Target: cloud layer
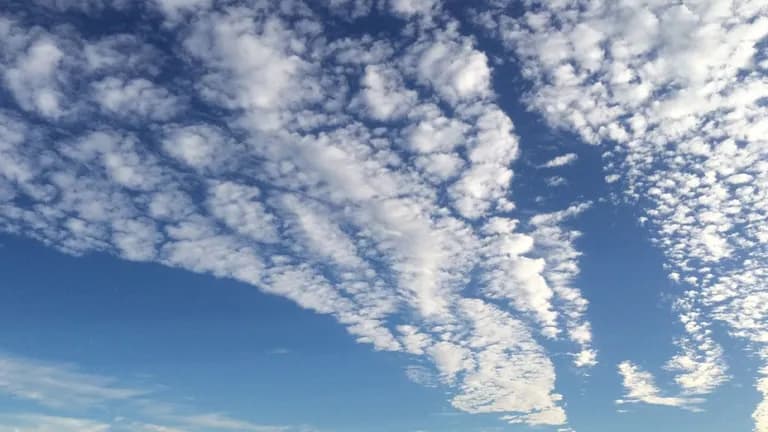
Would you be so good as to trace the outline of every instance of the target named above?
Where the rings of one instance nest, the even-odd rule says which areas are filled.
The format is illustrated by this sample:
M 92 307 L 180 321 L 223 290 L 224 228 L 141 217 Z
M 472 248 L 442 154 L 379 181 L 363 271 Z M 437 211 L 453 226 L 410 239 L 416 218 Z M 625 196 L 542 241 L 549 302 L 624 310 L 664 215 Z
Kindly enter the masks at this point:
M 82 34 L 71 26 L 58 25 L 69 3 L 38 3 L 51 11 L 52 22 L 37 22 L 22 15 L 0 17 L 4 89 L 12 101 L 0 111 L 0 229 L 36 239 L 68 253 L 108 252 L 129 260 L 153 262 L 242 281 L 316 312 L 334 316 L 356 339 L 379 350 L 404 352 L 429 360 L 456 408 L 473 413 L 499 413 L 512 423 L 565 424 L 562 396 L 555 390 L 555 368 L 542 339 L 569 339 L 574 363 L 579 367 L 596 364 L 585 300 L 573 285 L 578 272 L 577 232 L 567 228 L 567 219 L 587 208 L 579 204 L 561 212 L 519 218 L 509 192 L 519 148 L 512 121 L 495 103 L 490 60 L 435 1 L 418 7 L 402 1 L 378 6 L 375 11 L 396 23 L 389 37 L 352 32 L 340 36 L 325 29 L 330 19 L 343 20 L 375 10 L 358 1 L 354 9 L 330 6 L 319 11 L 302 2 L 238 2 L 160 1 L 155 4 L 96 3 L 79 9 L 96 20 L 106 7 L 151 20 L 170 42 L 160 47 L 133 33 Z
M 523 2 L 534 7 L 518 17 L 509 13 L 507 2 L 492 2 L 498 9 L 475 12 L 475 22 L 492 32 L 521 62 L 522 73 L 534 84 L 526 102 L 551 124 L 577 132 L 587 142 L 603 145 L 607 182 L 621 181 L 628 199 L 643 207 L 646 214 L 641 221 L 647 223 L 657 245 L 666 255 L 670 280 L 680 283 L 685 291 L 676 303 L 683 335 L 675 341 L 680 351 L 664 367 L 676 374 L 676 382 L 685 396 L 710 393 L 729 378 L 722 349 L 711 333 L 714 324 L 722 324 L 732 336 L 744 338 L 766 363 L 767 322 L 764 305 L 768 234 L 765 221 L 768 216 L 768 169 L 766 137 L 766 72 L 768 68 L 764 47 L 768 29 L 767 7 L 763 1 L 689 1 L 625 1 L 609 2 Z M 757 431 L 768 430 L 765 400 L 754 413 Z M 757 388 L 766 396 L 766 380 L 762 371 Z M 625 382 L 631 369 L 624 362 Z

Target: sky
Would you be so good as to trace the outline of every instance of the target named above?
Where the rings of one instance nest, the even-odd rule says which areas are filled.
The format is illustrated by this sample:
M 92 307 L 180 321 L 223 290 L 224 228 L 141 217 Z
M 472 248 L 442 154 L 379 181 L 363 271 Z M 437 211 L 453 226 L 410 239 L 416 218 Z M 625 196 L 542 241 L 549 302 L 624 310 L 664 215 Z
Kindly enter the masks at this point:
M 0 3 L 0 432 L 471 432 L 768 431 L 768 4 L 760 0 L 145 0 L 6 0 Z

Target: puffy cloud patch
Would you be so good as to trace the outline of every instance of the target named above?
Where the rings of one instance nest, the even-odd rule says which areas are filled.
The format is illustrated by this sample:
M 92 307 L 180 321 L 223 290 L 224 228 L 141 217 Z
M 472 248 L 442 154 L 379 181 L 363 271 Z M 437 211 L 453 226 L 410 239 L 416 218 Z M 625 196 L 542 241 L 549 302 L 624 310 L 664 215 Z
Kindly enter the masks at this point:
M 101 108 L 121 117 L 135 117 L 139 120 L 167 120 L 173 117 L 179 109 L 180 101 L 168 91 L 143 78 L 132 79 L 127 81 L 116 77 L 108 77 L 92 84 L 94 92 L 94 98 Z
M 5 107 L 0 119 L 0 229 L 26 235 L 73 254 L 100 251 L 133 260 L 154 262 L 241 281 L 316 312 L 333 316 L 358 341 L 378 349 L 413 354 L 449 390 L 452 405 L 470 413 L 495 413 L 514 423 L 562 424 L 567 421 L 551 358 L 539 342 L 539 336 L 568 339 L 578 366 L 594 365 L 590 326 L 584 317 L 587 304 L 572 283 L 578 271 L 577 234 L 563 225 L 584 206 L 516 221 L 510 187 L 519 150 L 512 120 L 493 100 L 489 59 L 448 15 L 444 30 L 402 24 L 402 38 L 334 34 L 310 6 L 300 2 L 251 6 L 223 4 L 213 10 L 179 1 L 158 3 L 194 19 L 164 22 L 155 29 L 170 40 L 177 59 L 136 35 L 67 35 L 68 73 L 92 84 L 91 94 L 62 90 L 76 107 L 67 124 L 54 119 L 32 122 L 33 106 Z M 197 422 L 199 429 L 226 429 L 223 419 L 211 415 Z M 8 65 L 24 64 L 28 50 L 10 49 L 4 58 Z M 173 92 L 161 78 L 168 63 L 174 64 Z M 23 48 L 36 40 L 32 30 L 21 30 Z M 120 45 L 135 48 L 121 62 Z M 157 67 L 141 68 L 145 58 L 157 59 Z M 330 2 L 330 11 L 342 8 L 350 2 Z M 88 122 L 74 114 L 95 114 Z M 426 8 L 410 14 L 423 17 Z
M 407 17 L 415 15 L 428 15 L 434 13 L 436 9 L 440 6 L 440 0 L 390 0 L 390 5 L 393 11 L 397 14 Z
M 411 72 L 415 75 L 420 82 L 430 85 L 443 98 L 451 103 L 457 103 L 490 95 L 490 86 L 491 70 L 488 64 L 488 58 L 484 53 L 476 49 L 471 39 L 459 36 L 454 25 L 443 31 L 436 31 L 432 37 L 423 38 L 410 47 L 405 59 Z
M 14 63 L 3 72 L 6 85 L 22 108 L 28 111 L 36 112 L 43 116 L 54 118 L 61 116 L 64 110 L 62 100 L 63 96 L 58 88 L 58 69 L 64 53 L 52 39 L 43 36 L 32 41 L 18 57 Z
M 643 203 L 654 241 L 666 255 L 671 278 L 687 287 L 675 305 L 684 335 L 675 341 L 681 349 L 666 366 L 677 373 L 676 382 L 686 394 L 706 394 L 728 379 L 721 349 L 710 329 L 717 322 L 724 324 L 733 335 L 743 337 L 756 351 L 764 351 L 766 316 L 756 307 L 765 291 L 758 281 L 764 278 L 768 244 L 764 220 L 768 217 L 768 157 L 766 141 L 766 107 L 762 100 L 768 92 L 763 44 L 768 34 L 768 8 L 762 1 L 733 2 L 544 2 L 516 17 L 506 13 L 509 2 L 492 2 L 497 7 L 475 13 L 477 23 L 484 26 L 519 58 L 522 70 L 533 86 L 527 102 L 553 125 L 575 131 L 587 142 L 605 144 L 606 182 L 621 182 L 630 201 Z M 655 391 L 637 393 L 635 400 L 659 399 Z M 755 414 L 757 425 L 765 425 L 764 402 Z M 624 365 L 625 376 L 639 376 L 629 363 Z M 680 401 L 661 398 L 672 405 Z
M 398 70 L 376 65 L 370 65 L 365 67 L 365 72 L 361 84 L 363 88 L 361 96 L 362 102 L 372 118 L 379 120 L 388 120 L 400 117 L 410 110 L 416 101 L 416 92 L 405 88 Z

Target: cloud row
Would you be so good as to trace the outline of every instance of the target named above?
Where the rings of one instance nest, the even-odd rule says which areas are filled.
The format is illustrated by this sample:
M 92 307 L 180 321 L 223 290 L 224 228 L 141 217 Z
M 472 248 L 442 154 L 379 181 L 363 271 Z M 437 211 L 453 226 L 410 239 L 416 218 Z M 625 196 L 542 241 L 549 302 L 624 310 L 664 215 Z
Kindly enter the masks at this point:
M 169 40 L 169 46 L 156 46 L 135 33 L 84 35 L 55 21 L 34 23 L 20 15 L 1 18 L 3 85 L 13 101 L 0 112 L 0 229 L 29 236 L 72 254 L 105 251 L 130 260 L 155 262 L 250 283 L 265 292 L 290 299 L 305 309 L 334 316 L 358 340 L 380 350 L 404 352 L 431 360 L 436 376 L 452 390 L 452 405 L 470 413 L 501 413 L 511 423 L 564 424 L 567 418 L 555 385 L 555 368 L 540 339 L 564 338 L 571 341 L 573 361 L 578 367 L 596 364 L 585 300 L 573 285 L 578 272 L 577 232 L 567 228 L 567 219 L 586 209 L 586 205 L 518 220 L 509 190 L 519 149 L 511 119 L 495 104 L 488 58 L 436 1 L 417 6 L 397 1 L 377 9 L 398 23 L 397 32 L 387 37 L 353 33 L 339 36 L 326 31 L 327 20 L 352 18 L 333 6 L 319 11 L 302 2 L 240 4 L 235 2 L 162 1 L 154 5 L 106 4 L 84 10 L 97 20 L 103 8 L 142 8 Z M 373 11 L 366 1 L 355 3 L 355 15 Z
M 714 323 L 722 323 L 731 335 L 744 338 L 767 362 L 768 318 L 764 305 L 768 250 L 768 157 L 766 107 L 768 61 L 764 50 L 768 29 L 768 6 L 757 0 L 690 2 L 629 0 L 612 2 L 543 3 L 517 17 L 507 12 L 507 2 L 493 2 L 497 9 L 475 12 L 475 21 L 501 40 L 520 60 L 523 73 L 534 85 L 526 103 L 545 117 L 550 124 L 577 132 L 585 141 L 603 146 L 607 182 L 621 181 L 628 199 L 645 208 L 643 222 L 647 222 L 655 241 L 666 256 L 670 279 L 683 285 L 685 290 L 674 306 L 680 317 L 682 336 L 676 341 L 680 351 L 664 367 L 676 374 L 676 382 L 684 396 L 709 393 L 729 378 L 722 349 L 711 334 Z M 765 399 L 755 413 L 756 430 L 768 430 Z M 763 371 L 757 388 L 766 396 Z

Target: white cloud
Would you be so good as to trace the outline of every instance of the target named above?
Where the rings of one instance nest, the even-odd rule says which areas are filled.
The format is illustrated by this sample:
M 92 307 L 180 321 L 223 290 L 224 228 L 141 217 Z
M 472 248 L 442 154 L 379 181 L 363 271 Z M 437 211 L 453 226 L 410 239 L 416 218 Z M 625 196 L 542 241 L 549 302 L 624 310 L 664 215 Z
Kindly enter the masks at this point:
M 617 400 L 619 404 L 640 402 L 649 404 L 689 408 L 690 409 L 695 409 L 694 405 L 703 401 L 702 399 L 685 397 L 661 396 L 659 388 L 657 387 L 651 374 L 641 369 L 630 362 L 626 361 L 619 364 L 618 368 L 626 393 L 623 399 Z
M 406 367 L 406 372 L 405 372 L 408 379 L 417 384 L 427 387 L 438 387 L 438 380 L 436 375 L 432 371 L 425 367 L 413 365 Z
M 175 126 L 167 128 L 167 134 L 163 142 L 163 149 L 171 156 L 195 169 L 216 169 L 229 158 L 237 147 L 219 129 L 205 124 L 201 125 Z
M 557 333 L 557 314 L 553 309 L 552 302 L 553 292 L 542 275 L 546 261 L 517 255 L 496 254 L 488 256 L 485 262 L 488 267 L 485 294 L 493 298 L 504 299 L 509 301 L 521 312 L 533 314 L 542 327 L 542 332 L 549 337 L 554 337 Z M 488 247 L 490 251 L 497 250 L 498 246 L 494 243 L 490 243 Z
M 458 119 L 445 117 L 436 106 L 430 105 L 426 105 L 419 114 L 423 116 L 418 123 L 407 129 L 405 138 L 408 148 L 417 153 L 450 152 L 460 145 L 462 145 L 466 139 L 466 133 L 469 128 L 467 124 Z
M 378 120 L 391 120 L 401 117 L 412 108 L 416 101 L 416 92 L 405 88 L 402 78 L 396 69 L 380 65 L 367 65 L 361 83 L 361 99 L 371 117 Z
M 9 181 L 22 183 L 31 179 L 36 173 L 37 169 L 30 158 L 23 154 L 20 150 L 29 131 L 24 123 L 6 115 L 0 114 L 0 156 L 0 175 Z
M 129 71 L 150 76 L 156 76 L 164 62 L 164 58 L 157 48 L 150 44 L 143 41 L 139 36 L 128 34 L 117 34 L 90 41 L 84 41 L 82 52 L 82 57 L 89 71 L 104 72 L 116 72 L 125 73 Z
M 435 12 L 435 11 L 440 5 L 440 0 L 389 0 L 392 10 L 397 14 L 407 17 L 415 15 L 429 15 Z
M 176 425 L 171 426 L 132 420 L 122 417 L 118 417 L 108 420 L 94 420 L 86 418 L 57 416 L 34 413 L 0 415 L 0 432 L 215 432 L 237 431 L 248 432 L 310 432 L 316 430 L 305 426 L 297 427 L 274 425 L 261 425 L 234 419 L 222 414 L 210 414 L 183 416 L 172 419 Z
M 26 110 L 36 112 L 47 117 L 56 118 L 64 114 L 62 95 L 59 89 L 57 72 L 64 53 L 51 38 L 41 36 L 30 43 L 24 52 L 20 54 L 15 63 L 5 70 L 4 77 L 6 84 L 21 107 Z
M 212 0 L 153 0 L 170 21 L 175 21 L 179 19 L 183 13 L 210 8 L 212 4 Z
M 592 337 L 591 326 L 586 317 L 588 302 L 573 285 L 579 273 L 579 259 L 581 255 L 575 244 L 581 234 L 578 230 L 566 229 L 565 222 L 588 210 L 592 203 L 575 203 L 564 210 L 536 215 L 530 220 L 535 229 L 531 233 L 538 255 L 545 257 L 546 264 L 543 274 L 546 281 L 550 286 L 556 300 L 561 303 L 561 314 L 564 319 L 569 339 L 579 346 L 579 352 L 574 354 L 574 364 L 578 367 L 591 367 L 597 363 L 596 352 L 592 346 Z
M 369 14 L 373 8 L 374 2 L 373 0 L 326 0 L 322 4 L 329 9 L 332 13 L 345 19 L 350 20 L 364 16 Z
M 0 432 L 107 432 L 111 429 L 108 424 L 85 419 L 52 416 L 32 414 L 11 415 L 13 416 L 4 415 L 0 416 Z
M 518 424 L 522 423 L 534 426 L 551 425 L 560 425 L 564 423 L 566 418 L 564 410 L 559 407 L 555 407 L 519 416 L 505 416 L 501 418 L 512 424 Z M 572 429 L 562 429 L 558 428 L 558 431 L 569 431 Z
M 522 70 L 533 86 L 527 103 L 552 125 L 570 129 L 590 143 L 604 143 L 607 183 L 622 181 L 628 199 L 646 204 L 646 224 L 666 259 L 671 278 L 687 286 L 675 307 L 686 332 L 677 342 L 680 350 L 666 366 L 677 374 L 675 381 L 686 394 L 706 394 L 727 380 L 723 351 L 710 330 L 716 320 L 726 325 L 732 335 L 743 337 L 760 349 L 768 339 L 765 315 L 754 308 L 765 291 L 758 282 L 768 272 L 763 264 L 768 253 L 765 224 L 768 175 L 765 150 L 766 106 L 760 102 L 768 93 L 762 43 L 768 35 L 768 7 L 762 1 L 737 2 L 549 2 L 516 18 L 506 15 L 501 8 L 477 13 L 477 22 L 488 27 L 519 58 Z
M 430 353 L 442 375 L 447 381 L 452 382 L 458 372 L 472 368 L 471 354 L 469 350 L 462 347 L 446 341 L 442 341 L 435 344 L 429 349 Z
M 16 398 L 29 400 L 53 410 L 68 413 L 67 417 L 28 411 L 23 413 L 13 412 L 0 414 L 0 432 L 192 432 L 215 431 L 282 432 L 309 431 L 309 428 L 277 425 L 262 425 L 234 418 L 222 413 L 195 412 L 184 406 L 157 399 L 154 391 L 143 388 L 132 388 L 124 385 L 116 378 L 85 373 L 74 366 L 52 362 L 43 362 L 27 358 L 2 355 L 0 359 L 0 394 L 7 394 Z M 88 415 L 95 408 L 108 408 L 119 407 L 119 412 L 126 413 L 129 417 L 120 416 L 107 420 L 97 420 Z M 83 415 L 74 417 L 72 413 Z
M 216 12 L 205 15 L 195 23 L 185 42 L 186 49 L 206 66 L 209 72 L 201 78 L 197 85 L 203 96 L 228 108 L 246 110 L 259 130 L 274 130 L 292 120 L 289 111 L 281 111 L 283 107 L 295 106 L 306 100 L 316 99 L 320 85 L 306 74 L 313 68 L 300 56 L 306 45 L 301 34 L 291 31 L 279 17 L 268 16 L 263 20 L 256 20 L 253 12 L 242 9 L 229 9 L 222 13 Z
M 755 431 L 762 431 L 768 429 L 768 379 L 766 379 L 766 372 L 768 372 L 765 368 L 761 368 L 760 373 L 761 375 L 756 384 L 756 388 L 763 398 L 759 403 L 752 415 L 752 417 L 755 422 Z M 767 357 L 764 350 L 760 353 L 763 358 Z
M 112 378 L 81 373 L 72 367 L 3 355 L 0 359 L 0 391 L 18 398 L 31 400 L 46 406 L 54 407 L 73 406 L 88 406 L 100 404 L 106 401 L 131 399 L 148 393 L 144 390 L 123 388 Z
M 577 161 L 578 157 L 575 153 L 567 153 L 556 157 L 550 160 L 542 165 L 543 168 L 553 168 L 565 166 L 569 165 Z
M 108 77 L 92 84 L 95 100 L 102 108 L 122 117 L 157 120 L 167 120 L 175 116 L 180 109 L 181 102 L 167 90 L 143 78 L 138 78 L 129 80 L 113 77 Z
M 305 239 L 302 243 L 319 255 L 333 261 L 339 265 L 360 271 L 370 271 L 358 254 L 357 248 L 353 241 L 333 220 L 333 215 L 327 213 L 322 207 L 313 205 L 309 202 L 302 202 L 296 195 L 287 195 L 282 198 L 282 204 L 286 210 L 295 215 L 296 222 L 297 236 Z
M 551 187 L 556 187 L 565 185 L 569 182 L 563 177 L 559 176 L 552 176 L 554 177 L 549 177 L 545 179 L 546 184 Z
M 507 193 L 513 174 L 509 166 L 518 157 L 518 148 L 517 139 L 513 132 L 513 125 L 509 117 L 496 107 L 480 106 L 471 108 L 470 113 L 478 116 L 473 119 L 475 123 L 474 136 L 469 139 L 467 152 L 471 164 L 451 187 L 450 193 L 455 202 L 455 207 L 464 217 L 475 218 L 488 211 L 494 203 L 498 205 Z
M 453 177 L 459 173 L 465 164 L 464 160 L 454 153 L 434 153 L 427 155 L 419 156 L 415 161 L 415 165 L 428 175 L 435 177 L 438 182 L 444 181 Z
M 507 412 L 524 413 L 522 421 L 526 421 L 525 416 L 533 414 L 532 423 L 561 424 L 565 422 L 565 413 L 558 404 L 562 396 L 553 392 L 555 375 L 552 363 L 545 355 L 542 348 L 531 338 L 525 325 L 507 313 L 483 301 L 466 299 L 459 304 L 461 314 L 467 320 L 472 332 L 467 344 L 474 350 L 472 367 L 468 368 L 460 386 L 462 392 L 453 398 L 453 406 L 472 413 Z M 535 414 L 542 412 L 559 414 L 540 417 Z M 522 399 L 519 394 L 526 394 Z
M 32 3 L 50 9 L 61 12 L 75 11 L 87 14 L 97 14 L 107 9 L 111 9 L 120 11 L 130 9 L 131 2 L 126 0 L 32 0 Z
M 32 124 L 25 117 L 1 116 L 0 178 L 11 197 L 0 202 L 0 226 L 4 231 L 23 233 L 72 254 L 101 251 L 132 260 L 152 261 L 219 277 L 234 278 L 316 312 L 331 315 L 357 340 L 378 350 L 404 351 L 435 368 L 455 407 L 471 413 L 494 413 L 508 417 L 509 422 L 562 425 L 566 420 L 562 397 L 555 389 L 555 365 L 538 341 L 539 333 L 549 337 L 562 335 L 578 346 L 578 351 L 569 353 L 580 367 L 595 364 L 590 327 L 584 316 L 587 304 L 572 284 L 579 267 L 573 231 L 560 227 L 566 217 L 579 213 L 572 209 L 519 222 L 508 218 L 513 167 L 519 151 L 512 121 L 494 101 L 488 57 L 445 15 L 446 30 L 404 24 L 403 39 L 382 39 L 380 36 L 337 36 L 305 4 L 221 5 L 215 11 L 198 7 L 193 21 L 178 20 L 164 27 L 178 32 L 177 52 L 160 54 L 139 36 L 117 42 L 114 35 L 79 40 L 74 29 L 68 37 L 74 49 L 70 69 L 86 82 L 93 82 L 104 108 L 85 128 L 65 124 L 66 135 L 43 121 Z M 189 120 L 178 118 L 181 96 L 172 96 L 153 69 L 138 66 L 155 60 L 172 62 L 180 79 L 174 80 L 173 95 L 183 95 Z M 79 113 L 92 113 L 93 105 L 84 103 L 92 94 L 69 94 Z M 136 55 L 125 59 L 125 70 L 118 71 L 117 46 L 135 47 Z M 222 427 L 239 424 L 214 414 L 196 419 Z M 341 12 L 349 2 L 329 6 L 347 19 L 353 15 Z M 194 427 L 174 418 L 169 427 Z M 181 55 L 182 59 L 166 59 L 165 55 Z
M 401 340 L 406 351 L 413 354 L 420 355 L 424 354 L 424 349 L 431 344 L 430 335 L 420 332 L 418 327 L 410 325 L 400 325 L 396 328 L 401 335 Z
M 261 192 L 258 188 L 227 181 L 220 181 L 210 185 L 207 204 L 211 214 L 222 221 L 227 227 L 240 234 L 256 241 L 269 243 L 277 240 L 278 234 L 274 224 L 274 216 L 267 211 L 259 199 Z
M 116 131 L 100 131 L 85 134 L 79 137 L 70 144 L 63 147 L 62 152 L 75 162 L 91 164 L 95 172 L 103 173 L 106 178 L 118 185 L 131 190 L 150 190 L 154 188 L 164 180 L 164 176 L 156 158 L 149 152 L 140 146 L 135 137 L 131 135 L 124 135 Z
M 249 422 L 235 419 L 223 414 L 217 413 L 192 415 L 175 418 L 181 425 L 198 430 L 232 431 L 247 432 L 290 432 L 296 429 L 289 427 L 281 426 L 258 425 Z
M 154 222 L 148 219 L 125 219 L 113 221 L 112 226 L 113 231 L 112 240 L 122 256 L 128 260 L 147 261 L 154 259 L 157 253 L 156 245 L 160 242 L 161 237 Z

